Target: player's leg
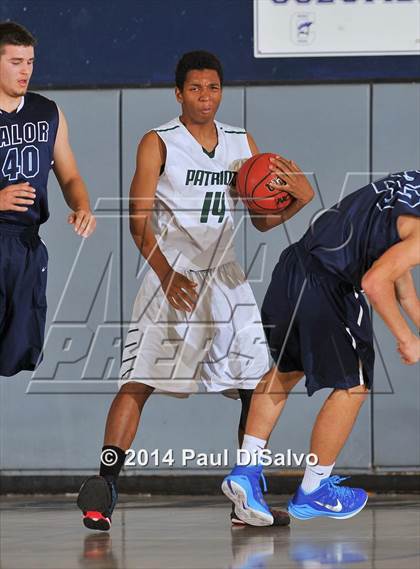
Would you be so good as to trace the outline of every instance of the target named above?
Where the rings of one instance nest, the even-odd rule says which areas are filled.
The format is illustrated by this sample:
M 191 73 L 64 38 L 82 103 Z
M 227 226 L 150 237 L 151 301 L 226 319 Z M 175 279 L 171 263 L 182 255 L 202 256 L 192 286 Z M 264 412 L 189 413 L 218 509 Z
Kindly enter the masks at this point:
M 249 465 L 236 465 L 230 474 L 223 480 L 222 489 L 225 494 L 235 505 L 236 518 L 252 525 L 286 525 L 290 522 L 284 512 L 270 509 L 264 500 L 261 487 L 262 467 L 259 463 L 259 458 L 278 419 L 285 405 L 289 393 L 303 376 L 302 372 L 295 372 L 283 373 L 273 368 L 263 376 L 252 397 L 243 442 L 240 449 L 248 451 L 253 460 Z
M 238 438 L 239 448 L 242 448 L 244 437 L 250 407 L 254 392 L 252 389 L 238 389 L 241 402 L 241 412 L 238 430 Z M 273 517 L 273 526 L 282 526 L 289 525 L 290 522 L 290 518 L 286 511 L 270 508 L 270 511 Z M 235 514 L 235 504 L 232 502 L 231 521 L 233 525 L 244 525 L 245 523 Z M 255 438 L 248 436 L 249 440 L 255 443 Z M 260 480 L 261 485 L 262 480 Z
M 331 410 L 342 414 L 342 431 L 335 446 L 327 447 L 330 456 L 339 451 L 347 438 L 361 405 L 360 401 L 350 403 L 346 408 L 346 401 L 339 392 L 351 389 L 364 383 L 371 385 L 373 368 L 372 332 L 367 309 L 363 300 L 351 287 L 346 287 L 339 279 L 319 277 L 317 273 L 309 274 L 302 280 L 298 265 L 291 263 L 287 266 L 290 250 L 285 250 L 281 272 L 276 267 L 263 307 L 263 317 L 269 326 L 267 337 L 273 355 L 279 354 L 278 365 L 284 370 L 304 370 L 309 395 L 322 388 L 329 387 L 337 390 L 337 394 L 327 404 L 321 415 L 321 423 L 316 426 L 314 441 L 322 447 L 322 439 L 327 422 L 323 421 L 325 412 L 331 430 L 335 432 L 335 425 L 329 416 Z M 325 477 L 321 494 L 329 493 L 319 504 L 313 507 L 313 494 L 305 499 L 300 488 L 289 506 L 289 513 L 303 519 L 323 515 L 340 518 L 350 517 L 362 509 L 367 499 L 367 494 L 362 490 L 339 486 L 340 477 L 330 477 L 332 464 L 320 464 L 325 470 L 314 474 Z M 274 425 L 284 403 L 285 393 L 261 405 L 259 412 L 254 415 L 252 402 L 244 443 L 248 434 L 259 435 L 262 446 Z M 260 526 L 269 510 L 260 498 L 261 514 L 257 520 L 257 513 L 253 512 L 249 523 Z M 246 498 L 250 495 L 252 488 L 252 483 L 245 493 Z M 260 416 L 268 416 L 267 422 L 258 420 Z M 320 336 L 320 321 L 324 325 Z M 321 460 L 330 460 L 326 454 Z M 290 293 L 293 289 L 295 293 L 293 299 Z M 249 507 L 242 514 L 249 514 Z M 255 423 L 252 419 L 253 415 L 257 418 Z
M 317 456 L 320 464 L 333 464 L 344 446 L 352 430 L 360 410 L 368 395 L 369 391 L 365 385 L 360 385 L 347 390 L 341 389 L 335 389 L 325 401 L 318 415 L 312 431 L 310 451 Z M 331 425 L 334 425 L 334 429 L 331 429 Z
M 158 286 L 153 278 L 153 274 L 150 270 L 144 278 L 134 303 L 131 322 L 128 328 L 124 347 L 120 372 L 120 390 L 114 399 L 108 414 L 103 447 L 101 454 L 99 475 L 87 479 L 80 489 L 77 504 L 82 511 L 84 525 L 91 529 L 108 530 L 111 525 L 111 515 L 117 502 L 117 479 L 125 461 L 125 452 L 130 446 L 137 429 L 142 409 L 152 389 L 136 380 L 140 377 L 149 378 L 154 376 L 153 371 L 142 361 L 142 347 L 154 345 L 153 340 L 147 341 L 146 332 L 149 328 L 156 333 L 160 332 L 160 328 L 153 326 L 162 298 L 157 294 Z M 152 353 L 149 361 L 153 361 Z
M 238 433 L 239 446 L 242 446 L 246 428 L 246 434 L 267 441 L 285 405 L 290 392 L 300 380 L 303 376 L 303 372 L 298 371 L 294 372 L 280 372 L 274 365 L 263 377 L 255 390 L 250 390 L 242 389 L 238 390 L 242 405 Z
M 295 386 L 303 377 L 303 364 L 301 356 L 301 345 L 296 315 L 296 311 L 299 306 L 301 293 L 305 288 L 304 276 L 300 272 L 300 266 L 296 267 L 293 249 L 289 248 L 283 252 L 278 263 L 273 272 L 272 279 L 266 293 L 262 308 L 262 318 L 265 334 L 270 351 L 275 363 L 262 379 L 256 389 L 251 404 L 247 423 L 246 434 L 267 441 L 286 403 L 289 394 Z M 290 296 L 295 289 L 296 301 Z
M 338 485 L 345 479 L 335 476 L 331 476 L 335 463 L 351 432 L 360 410 L 368 394 L 368 390 L 364 384 L 346 390 L 342 389 L 335 389 L 326 400 L 318 415 L 312 431 L 310 451 L 318 457 L 318 465 L 306 467 L 302 482 L 295 495 L 289 503 L 289 513 L 295 517 L 302 519 L 324 516 L 346 519 L 355 515 L 365 506 L 368 497 L 364 490 L 357 488 L 352 488 Z
M 144 404 L 154 390 L 154 388 L 140 382 L 136 382 L 132 381 L 123 385 L 114 399 L 108 414 L 105 431 L 104 442 L 104 446 L 113 446 L 118 447 L 126 451 L 130 446 L 133 441 L 137 431 Z
M 250 389 L 239 389 L 238 391 L 241 402 L 241 411 L 238 429 L 238 440 L 239 448 L 242 447 L 244 438 L 247 420 L 250 406 L 254 390 Z M 286 512 L 278 512 L 271 510 L 274 519 L 278 519 L 278 523 L 272 525 L 288 525 L 290 518 Z M 233 501 L 230 516 L 233 526 L 246 525 L 235 513 L 235 504 Z M 283 517 L 287 517 L 286 521 L 284 521 Z
M 273 427 L 285 404 L 288 393 L 302 376 L 302 373 L 293 372 L 284 374 L 266 368 L 252 398 L 242 449 L 248 451 L 255 459 L 254 463 L 247 465 L 238 464 L 224 481 L 222 485 L 222 489 L 229 499 L 235 503 L 236 512 L 242 520 L 253 525 L 273 525 L 273 516 L 272 512 L 263 499 L 260 484 L 264 479 L 262 475 L 262 467 L 258 463 L 259 453 L 263 450 Z M 263 305 L 262 318 L 265 327 L 264 331 L 273 357 L 277 360 L 276 354 L 280 355 L 284 337 L 289 327 L 290 317 L 293 311 L 286 294 L 282 292 L 282 286 L 278 288 L 274 273 L 273 280 L 267 293 L 265 301 L 276 314 L 268 314 Z M 301 370 L 299 358 L 288 357 L 286 370 Z M 298 354 L 296 343 L 297 339 L 292 332 L 289 343 Z M 244 340 L 246 342 L 253 339 L 248 332 Z M 278 320 L 284 323 L 279 331 Z M 287 314 L 278 315 L 279 309 Z M 277 270 L 277 275 L 281 276 L 282 272 Z M 252 346 L 247 350 L 252 354 Z M 273 295 L 273 300 L 267 299 Z M 286 271 L 287 276 L 291 273 Z
M 181 338 L 190 338 L 195 328 L 186 323 L 184 313 L 173 308 L 167 300 L 157 276 L 151 269 L 145 276 L 134 303 L 132 319 L 127 331 L 120 372 L 120 390 L 113 402 L 108 416 L 101 458 L 100 475 L 87 480 L 81 488 L 78 504 L 85 514 L 84 524 L 94 529 L 109 529 L 111 521 L 111 514 L 116 502 L 117 492 L 117 479 L 125 460 L 125 452 L 130 446 L 135 436 L 144 404 L 154 389 L 173 394 L 188 394 L 194 392 L 197 383 L 194 375 L 200 355 L 195 346 L 205 345 L 205 341 L 183 341 L 182 350 L 178 351 Z M 200 318 L 200 307 L 195 312 L 195 318 Z
M 303 371 L 280 372 L 274 365 L 271 370 L 263 377 L 260 383 L 257 387 L 251 402 L 246 428 L 246 436 L 252 436 L 267 442 L 285 406 L 289 394 L 297 384 L 303 378 Z
M 264 339 L 264 333 L 261 323 L 261 317 L 251 289 L 240 266 L 233 261 L 220 266 L 208 275 L 206 281 L 209 300 L 207 319 L 212 322 L 212 339 L 205 362 L 200 372 L 209 390 L 230 392 L 234 390 L 238 392 L 241 400 L 241 412 L 238 430 L 238 437 L 240 445 L 243 439 L 249 407 L 253 391 L 269 367 L 268 354 Z M 232 523 L 242 523 L 232 511 L 231 516 Z M 282 513 L 289 521 L 288 514 Z
M 317 304 L 314 298 L 309 298 L 305 308 L 307 318 L 300 331 L 311 358 L 306 360 L 308 394 L 326 386 L 333 389 L 319 413 L 312 432 L 311 451 L 319 458 L 316 466 L 307 465 L 302 483 L 289 504 L 289 513 L 301 519 L 323 516 L 344 519 L 354 516 L 365 506 L 368 496 L 364 490 L 340 485 L 343 479 L 338 476 L 331 476 L 335 462 L 348 438 L 373 381 L 374 357 L 372 324 L 369 315 L 369 308 L 363 296 L 348 285 L 327 277 L 317 289 Z M 323 336 L 319 339 L 317 320 L 323 321 Z
M 118 496 L 117 483 L 119 475 L 125 461 L 125 453 L 132 443 L 137 431 L 143 407 L 145 403 L 153 391 L 153 387 L 137 382 L 130 382 L 123 385 L 114 399 L 108 414 L 105 432 L 104 443 L 101 454 L 99 475 L 90 477 L 85 481 L 80 489 L 77 503 L 83 514 L 84 525 L 90 529 L 96 529 L 106 531 L 111 528 L 111 517 L 117 501 Z

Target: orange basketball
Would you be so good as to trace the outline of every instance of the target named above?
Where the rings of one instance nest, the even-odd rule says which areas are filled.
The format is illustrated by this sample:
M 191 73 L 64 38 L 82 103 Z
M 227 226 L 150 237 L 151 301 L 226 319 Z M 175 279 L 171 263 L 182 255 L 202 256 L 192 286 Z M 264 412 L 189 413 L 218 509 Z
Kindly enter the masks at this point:
M 274 181 L 283 183 L 277 174 L 273 173 L 269 168 L 271 163 L 269 159 L 277 154 L 269 153 L 260 153 L 249 158 L 243 165 L 238 172 L 236 180 L 236 188 L 238 193 L 244 201 L 248 208 L 254 211 L 268 213 L 275 211 L 280 211 L 289 206 L 293 199 L 292 196 L 285 191 L 278 188 L 274 188 L 269 185 Z

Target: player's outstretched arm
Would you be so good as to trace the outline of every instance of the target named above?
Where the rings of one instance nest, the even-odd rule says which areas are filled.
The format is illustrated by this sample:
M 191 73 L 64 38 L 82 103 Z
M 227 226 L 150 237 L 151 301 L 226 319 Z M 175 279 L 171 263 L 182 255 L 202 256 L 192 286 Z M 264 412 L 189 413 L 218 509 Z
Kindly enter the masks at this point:
M 420 301 L 418 297 L 411 271 L 406 271 L 396 282 L 396 294 L 399 302 L 404 311 L 419 331 L 420 329 Z
M 183 275 L 173 270 L 160 248 L 153 229 L 152 219 L 157 185 L 161 170 L 166 158 L 166 150 L 163 142 L 155 132 L 149 132 L 142 139 L 137 149 L 136 170 L 130 187 L 130 230 L 133 238 L 142 255 L 153 269 L 161 282 L 163 289 L 168 300 L 174 308 L 186 311 L 192 310 L 197 298 L 195 291 L 196 284 L 188 279 Z
M 272 187 L 288 192 L 294 199 L 292 203 L 285 209 L 277 213 L 263 214 L 253 212 L 249 210 L 252 223 L 259 230 L 263 232 L 267 231 L 283 223 L 291 218 L 313 199 L 314 192 L 308 180 L 298 166 L 293 162 L 279 156 L 275 158 L 271 158 L 271 171 L 279 176 L 284 183 L 280 184 L 272 183 Z M 248 133 L 248 141 L 253 155 L 258 154 L 259 150 L 252 136 Z
M 373 307 L 381 317 L 396 339 L 397 343 L 397 348 L 404 364 L 413 364 L 420 360 L 420 340 L 410 329 L 399 309 L 396 289 L 397 281 L 413 267 L 420 263 L 420 220 L 410 216 L 399 216 L 398 221 L 398 230 L 402 240 L 390 248 L 375 262 L 362 279 L 362 287 L 369 299 Z
M 91 211 L 87 189 L 79 172 L 75 158 L 69 142 L 67 122 L 64 115 L 59 108 L 59 124 L 54 149 L 54 164 L 53 169 L 59 183 L 67 204 L 74 211 L 68 217 L 68 223 L 73 225 L 76 232 L 83 237 L 87 237 L 92 234 L 96 226 L 96 221 Z

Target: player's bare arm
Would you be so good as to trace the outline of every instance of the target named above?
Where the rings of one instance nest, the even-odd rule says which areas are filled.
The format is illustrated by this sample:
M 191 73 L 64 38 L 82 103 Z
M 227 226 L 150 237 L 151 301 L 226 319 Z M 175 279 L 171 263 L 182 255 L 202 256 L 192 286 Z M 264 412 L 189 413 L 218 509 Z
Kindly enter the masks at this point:
M 399 310 L 396 288 L 397 281 L 413 267 L 420 263 L 420 220 L 410 216 L 399 216 L 398 221 L 398 229 L 401 241 L 386 251 L 372 266 L 362 279 L 362 287 L 369 299 L 373 307 L 381 317 L 396 339 L 397 347 L 403 362 L 410 365 L 420 360 L 420 339 L 413 333 Z
M 279 156 L 275 158 L 271 158 L 271 163 L 270 170 L 280 178 L 281 182 L 272 182 L 271 185 L 274 189 L 279 189 L 288 192 L 294 199 L 288 207 L 280 212 L 265 214 L 255 213 L 250 211 L 251 220 L 254 226 L 260 231 L 264 232 L 281 224 L 290 219 L 314 198 L 314 192 L 308 180 L 298 166 L 293 162 Z M 248 133 L 248 141 L 253 155 L 259 154 L 259 150 L 252 136 Z
M 74 155 L 69 142 L 67 122 L 64 115 L 59 108 L 59 124 L 54 149 L 54 164 L 53 169 L 59 183 L 67 204 L 74 211 L 68 217 L 68 223 L 73 224 L 77 234 L 83 237 L 87 237 L 92 234 L 96 226 L 96 221 L 91 211 L 88 193 L 86 187 L 78 169 Z
M 404 311 L 416 327 L 418 329 L 420 329 L 420 301 L 418 297 L 413 278 L 412 273 L 408 271 L 401 276 L 401 277 L 397 279 L 395 284 L 397 299 Z
M 148 262 L 159 278 L 166 296 L 171 305 L 178 310 L 191 312 L 198 297 L 195 291 L 196 284 L 181 274 L 173 270 L 160 248 L 152 227 L 152 216 L 157 183 L 166 156 L 164 143 L 155 132 L 149 132 L 143 138 L 138 147 L 135 172 L 130 189 L 130 230 L 136 244 L 142 255 Z

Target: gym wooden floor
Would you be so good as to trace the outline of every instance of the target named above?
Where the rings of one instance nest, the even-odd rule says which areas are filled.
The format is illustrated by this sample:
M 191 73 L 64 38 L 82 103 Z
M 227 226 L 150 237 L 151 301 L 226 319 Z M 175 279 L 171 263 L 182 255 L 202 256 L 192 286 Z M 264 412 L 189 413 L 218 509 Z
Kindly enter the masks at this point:
M 322 519 L 302 522 L 293 519 L 290 528 L 261 528 L 239 527 L 232 529 L 229 518 L 230 506 L 223 497 L 169 497 L 122 496 L 113 517 L 113 527 L 109 533 L 93 532 L 83 527 L 79 510 L 75 506 L 75 496 L 1 496 L 0 501 L 0 569 L 74 569 L 79 568 L 102 569 L 231 569 L 248 568 L 262 569 L 277 568 L 354 567 L 378 569 L 420 569 L 420 495 L 372 496 L 366 508 L 355 518 L 341 521 Z M 271 496 L 269 500 L 271 505 L 284 506 L 287 497 Z

